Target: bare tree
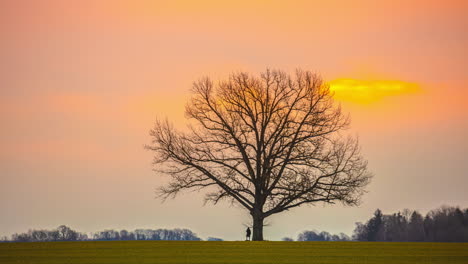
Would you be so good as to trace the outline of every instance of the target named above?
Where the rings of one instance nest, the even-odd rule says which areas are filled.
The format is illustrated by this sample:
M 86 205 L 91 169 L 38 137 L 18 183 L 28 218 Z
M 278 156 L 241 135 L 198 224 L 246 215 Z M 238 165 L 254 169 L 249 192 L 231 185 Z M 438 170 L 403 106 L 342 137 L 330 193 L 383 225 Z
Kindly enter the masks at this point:
M 155 170 L 171 176 L 172 182 L 158 190 L 163 198 L 174 196 L 184 189 L 212 189 L 206 195 L 205 199 L 215 204 L 221 200 L 226 199 L 245 207 L 253 218 L 253 240 L 263 240 L 263 222 L 267 217 L 301 205 L 320 202 L 331 203 L 341 202 L 346 205 L 356 205 L 371 177 L 367 169 L 367 162 L 361 157 L 357 139 L 344 137 L 339 133 L 349 127 L 349 117 L 343 114 L 340 107 L 335 105 L 329 87 L 319 76 L 308 71 L 297 70 L 294 76 L 280 71 L 268 70 L 259 76 L 254 76 L 247 73 L 234 73 L 225 81 L 214 82 L 208 78 L 203 78 L 193 84 L 192 97 L 186 107 L 186 116 L 192 121 L 186 132 L 178 131 L 167 121 L 158 120 L 150 133 L 153 142 L 145 148 L 155 152 L 154 164 Z

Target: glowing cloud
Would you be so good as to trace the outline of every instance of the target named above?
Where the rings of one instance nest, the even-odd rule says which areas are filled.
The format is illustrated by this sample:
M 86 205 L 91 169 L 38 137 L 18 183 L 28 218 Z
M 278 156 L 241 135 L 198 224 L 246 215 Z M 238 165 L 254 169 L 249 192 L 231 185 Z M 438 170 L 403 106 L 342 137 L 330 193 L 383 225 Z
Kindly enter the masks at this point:
M 343 101 L 348 101 L 363 104 L 368 104 L 379 101 L 385 97 L 416 93 L 420 91 L 419 84 L 395 80 L 368 80 L 346 79 L 337 79 L 330 82 L 329 83 L 331 91 L 335 93 L 335 99 Z

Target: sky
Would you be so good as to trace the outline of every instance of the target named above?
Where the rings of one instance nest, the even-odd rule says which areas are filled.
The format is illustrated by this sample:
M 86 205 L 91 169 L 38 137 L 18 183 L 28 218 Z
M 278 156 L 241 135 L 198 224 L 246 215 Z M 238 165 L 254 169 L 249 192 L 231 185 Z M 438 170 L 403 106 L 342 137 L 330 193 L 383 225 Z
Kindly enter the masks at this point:
M 337 101 L 352 118 L 350 134 L 359 136 L 363 154 L 369 162 L 369 169 L 375 175 L 360 206 L 322 205 L 306 206 L 266 219 L 269 224 L 264 231 L 265 239 L 278 240 L 287 236 L 295 238 L 303 230 L 314 230 L 352 234 L 356 222 L 366 221 L 378 207 L 385 213 L 392 213 L 405 208 L 416 209 L 423 213 L 442 205 L 468 206 L 468 140 L 468 90 L 467 55 L 468 39 L 468 3 L 462 0 L 430 1 L 409 0 L 377 1 L 242 1 L 92 1 L 6 0 L 0 2 L 0 236 L 35 228 L 51 229 L 63 224 L 87 233 L 105 229 L 168 228 L 189 228 L 203 238 L 211 236 L 232 240 L 243 239 L 245 224 L 250 222 L 249 215 L 238 206 L 227 204 L 203 205 L 203 192 L 186 193 L 163 203 L 155 197 L 155 189 L 168 180 L 152 171 L 152 153 L 143 148 L 150 142 L 149 132 L 157 117 L 167 118 L 180 128 L 185 126 L 184 108 L 192 83 L 203 76 L 221 80 L 232 72 L 247 71 L 257 75 L 268 67 L 291 72 L 298 68 L 318 73 L 330 84 Z

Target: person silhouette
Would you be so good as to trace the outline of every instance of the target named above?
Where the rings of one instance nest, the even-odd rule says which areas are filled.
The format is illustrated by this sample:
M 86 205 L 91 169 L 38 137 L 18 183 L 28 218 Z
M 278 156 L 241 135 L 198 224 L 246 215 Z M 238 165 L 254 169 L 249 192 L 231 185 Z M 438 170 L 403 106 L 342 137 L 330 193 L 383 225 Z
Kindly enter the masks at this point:
M 248 227 L 246 231 L 246 241 L 249 241 L 250 240 L 251 232 L 250 228 Z

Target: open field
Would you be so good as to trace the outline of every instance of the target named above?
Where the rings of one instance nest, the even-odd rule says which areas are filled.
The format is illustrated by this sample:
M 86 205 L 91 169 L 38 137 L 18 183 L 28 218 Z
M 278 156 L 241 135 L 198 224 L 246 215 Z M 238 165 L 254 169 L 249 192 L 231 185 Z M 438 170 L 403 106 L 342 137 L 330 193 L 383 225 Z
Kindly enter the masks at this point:
M 0 243 L 0 263 L 45 263 L 49 264 L 58 263 L 62 264 L 67 263 L 337 263 L 341 264 L 350 263 L 439 263 L 443 264 L 458 263 L 468 263 L 468 243 L 431 243 L 343 242 L 238 242 L 162 241 L 92 241 L 88 242 L 48 242 L 26 243 Z

